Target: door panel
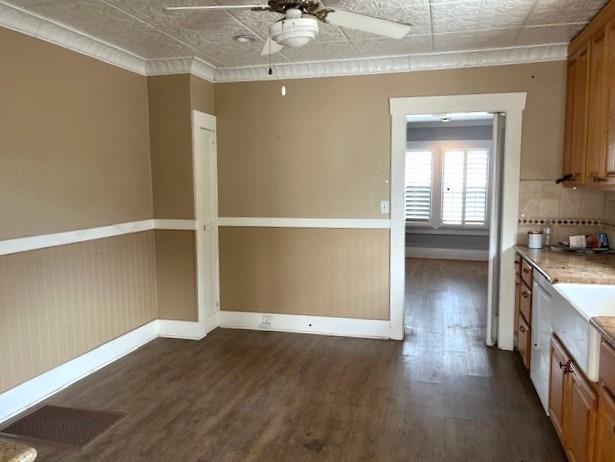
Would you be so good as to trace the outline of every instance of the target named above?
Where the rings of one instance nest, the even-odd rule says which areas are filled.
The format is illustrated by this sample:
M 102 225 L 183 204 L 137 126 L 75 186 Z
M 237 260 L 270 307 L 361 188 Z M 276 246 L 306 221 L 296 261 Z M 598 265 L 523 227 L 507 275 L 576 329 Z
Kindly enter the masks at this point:
M 590 73 L 588 106 L 587 140 L 587 181 L 595 183 L 604 182 L 606 175 L 606 112 L 607 102 L 606 69 L 607 57 L 606 53 L 607 47 L 606 32 L 602 30 L 592 37 L 590 52 Z
M 583 462 L 590 461 L 592 455 L 595 432 L 597 396 L 589 384 L 572 363 L 569 377 L 570 391 L 568 415 L 567 420 L 565 442 L 565 447 L 568 457 L 571 462 Z
M 597 443 L 596 458 L 597 462 L 611 462 L 615 461 L 615 403 L 611 394 L 608 390 L 602 387 L 600 394 L 598 418 L 597 431 Z
M 555 337 L 551 337 L 551 344 L 550 376 L 549 387 L 549 412 L 551 420 L 560 439 L 564 444 L 564 430 L 566 386 L 566 376 L 570 369 L 570 361 Z
M 587 115 L 587 96 L 589 73 L 589 65 L 588 61 L 589 55 L 588 46 L 584 45 L 568 62 L 567 92 L 565 145 L 564 162 L 564 174 L 574 174 L 572 184 L 584 184 L 586 172 L 585 165 L 586 157 Z
M 615 184 L 615 21 L 611 21 L 606 27 L 606 53 L 608 57 L 607 70 L 607 102 L 606 113 L 607 125 L 606 129 L 607 133 L 607 148 L 605 166 L 606 180 L 608 184 Z

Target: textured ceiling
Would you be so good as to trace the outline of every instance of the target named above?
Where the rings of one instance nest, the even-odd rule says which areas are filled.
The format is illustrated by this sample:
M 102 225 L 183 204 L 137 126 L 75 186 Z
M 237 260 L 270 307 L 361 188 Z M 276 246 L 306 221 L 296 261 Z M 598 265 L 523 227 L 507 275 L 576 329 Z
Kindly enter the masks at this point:
M 274 62 L 295 62 L 345 59 L 520 46 L 568 42 L 605 4 L 606 0 L 323 0 L 322 4 L 412 24 L 413 29 L 406 39 L 394 40 L 320 23 L 320 35 L 315 41 L 300 49 L 286 49 L 274 58 Z M 281 17 L 276 14 L 244 10 L 229 12 L 163 12 L 164 6 L 262 3 L 258 0 L 10 0 L 5 2 L 68 26 L 148 59 L 196 56 L 217 67 L 232 67 L 264 64 L 268 59 L 259 55 L 270 24 Z M 254 34 L 259 38 L 255 43 L 241 44 L 232 39 L 237 34 Z

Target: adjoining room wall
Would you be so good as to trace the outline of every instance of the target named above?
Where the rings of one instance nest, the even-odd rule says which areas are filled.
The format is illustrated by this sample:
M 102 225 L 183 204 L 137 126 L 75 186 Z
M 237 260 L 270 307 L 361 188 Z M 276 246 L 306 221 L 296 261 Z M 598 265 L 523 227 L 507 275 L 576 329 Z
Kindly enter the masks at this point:
M 280 96 L 281 81 L 226 83 L 216 84 L 215 101 L 218 120 L 219 196 L 220 216 L 239 217 L 389 218 L 380 213 L 380 201 L 389 199 L 390 151 L 390 134 L 389 97 L 508 92 L 528 92 L 524 118 L 522 148 L 522 179 L 556 178 L 561 168 L 565 91 L 565 62 L 546 63 L 352 77 L 320 78 L 285 81 L 287 97 Z M 280 263 L 265 256 L 275 248 L 275 238 L 249 239 L 254 245 L 274 247 L 252 248 L 242 261 L 245 268 L 241 278 L 233 278 L 231 269 L 237 258 L 233 250 L 221 245 L 222 310 L 247 310 L 266 308 L 264 300 L 279 301 L 273 277 L 267 277 L 267 270 Z M 284 233 L 291 240 L 307 254 L 326 258 L 326 251 L 317 240 L 299 241 L 293 228 L 267 228 L 258 232 L 281 238 Z M 373 250 L 358 246 L 353 248 L 354 258 L 372 258 L 371 278 L 388 277 L 388 243 L 387 250 L 377 255 L 372 255 Z M 340 287 L 356 287 L 358 298 L 369 296 L 368 288 L 361 287 L 350 266 L 336 266 L 334 292 Z M 284 282 L 305 292 L 310 286 L 302 278 L 302 271 L 290 266 Z M 343 306 L 346 316 L 359 318 L 365 316 L 359 303 Z M 263 289 L 253 287 L 247 294 L 243 286 L 247 278 L 257 276 L 263 280 Z M 308 313 L 306 306 L 299 307 L 289 301 L 287 307 L 279 306 L 279 312 Z M 221 242 L 227 242 L 238 231 L 223 227 L 220 231 Z M 335 316 L 343 305 L 327 307 L 321 315 Z M 381 238 L 381 230 L 368 231 L 376 241 Z M 240 308 L 233 293 L 243 293 Z M 246 237 L 256 231 L 249 229 L 243 231 Z M 351 235 L 352 230 L 339 231 Z M 340 294 L 331 294 L 333 300 Z
M 0 240 L 104 226 L 153 218 L 153 209 L 150 161 L 146 78 L 28 36 L 0 28 L 0 85 L 3 90 L 0 108 Z M 157 318 L 156 267 L 153 231 L 132 234 L 0 256 L 0 392 L 6 390 Z

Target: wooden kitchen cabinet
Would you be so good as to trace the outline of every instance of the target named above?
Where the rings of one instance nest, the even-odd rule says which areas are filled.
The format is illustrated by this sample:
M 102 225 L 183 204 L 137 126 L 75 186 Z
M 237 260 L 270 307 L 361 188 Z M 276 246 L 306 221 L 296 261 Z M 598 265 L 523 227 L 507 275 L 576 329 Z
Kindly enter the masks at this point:
M 565 433 L 565 449 L 570 462 L 584 462 L 591 461 L 593 457 L 595 430 L 597 410 L 597 395 L 589 383 L 572 362 L 570 372 L 568 375 L 569 381 L 569 395 L 567 403 L 564 407 L 565 423 L 564 429 Z
M 615 388 L 615 350 L 607 343 L 604 340 L 601 344 L 600 355 L 599 376 L 599 398 L 598 413 L 596 433 L 596 443 L 595 460 L 598 462 L 615 462 L 615 399 L 613 391 Z
M 570 360 L 558 340 L 552 336 L 551 342 L 550 380 L 549 383 L 549 403 L 548 405 L 550 417 L 556 431 L 563 445 L 565 441 L 565 434 L 564 430 L 565 420 L 565 407 L 567 395 L 567 375 L 571 370 Z
M 607 84 L 606 105 L 606 116 L 607 120 L 606 141 L 605 177 L 607 185 L 615 185 L 615 19 L 607 24 L 606 43 L 607 56 L 606 75 Z
M 578 49 L 574 55 L 569 57 L 567 71 L 566 118 L 564 162 L 564 175 L 572 174 L 574 178 L 568 183 L 577 186 L 585 183 L 586 173 L 585 174 L 587 122 L 589 73 L 589 46 L 586 44 Z
M 597 444 L 595 461 L 599 462 L 611 462 L 615 461 L 615 403 L 608 389 L 602 388 L 599 397 L 598 417 L 596 433 L 597 433 L 596 443 Z
M 531 352 L 531 330 L 529 326 L 523 317 L 524 316 L 519 316 L 518 320 L 519 324 L 518 341 L 518 350 L 521 356 L 524 366 L 528 369 L 530 368 Z
M 597 183 L 606 179 L 606 145 L 607 129 L 606 125 L 607 117 L 606 111 L 607 107 L 606 100 L 608 94 L 606 69 L 607 57 L 607 50 L 606 29 L 601 29 L 590 38 L 590 53 L 588 101 L 587 134 L 586 165 L 587 182 Z
M 566 121 L 563 174 L 573 174 L 573 179 L 567 183 L 571 186 L 580 186 L 615 189 L 615 2 L 610 2 L 572 42 L 569 47 L 566 101 Z

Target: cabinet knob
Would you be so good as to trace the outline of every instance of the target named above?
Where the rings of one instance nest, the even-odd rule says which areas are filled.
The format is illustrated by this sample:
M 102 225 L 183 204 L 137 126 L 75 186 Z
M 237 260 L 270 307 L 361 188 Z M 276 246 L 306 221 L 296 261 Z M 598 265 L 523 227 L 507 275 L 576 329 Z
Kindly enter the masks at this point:
M 570 372 L 570 362 L 568 361 L 564 363 L 563 364 L 560 360 L 559 365 L 560 369 L 563 369 L 564 371 L 564 373 L 566 373 Z
M 524 268 L 522 269 L 523 273 L 527 274 L 531 272 L 530 271 L 528 268 Z
M 519 330 L 523 333 L 526 333 L 527 332 L 527 328 L 524 326 L 520 326 Z
M 529 294 L 525 291 L 523 291 L 521 295 L 523 296 L 521 297 L 528 298 L 529 296 Z

